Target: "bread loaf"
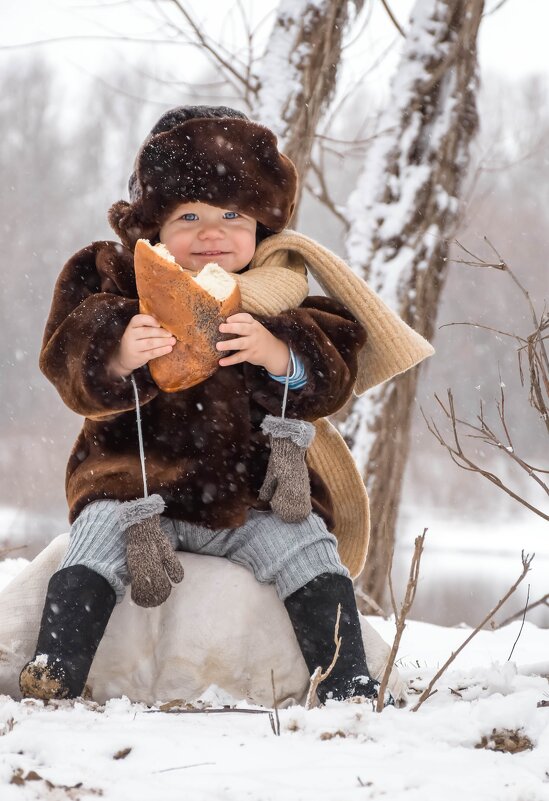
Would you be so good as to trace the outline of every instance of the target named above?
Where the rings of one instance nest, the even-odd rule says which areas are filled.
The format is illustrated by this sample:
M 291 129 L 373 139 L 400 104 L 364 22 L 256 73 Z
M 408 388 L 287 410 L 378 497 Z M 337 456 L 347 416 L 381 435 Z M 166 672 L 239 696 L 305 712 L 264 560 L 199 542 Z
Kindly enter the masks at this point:
M 139 239 L 135 249 L 135 272 L 141 313 L 153 315 L 163 327 L 176 337 L 176 343 L 171 353 L 151 360 L 149 366 L 152 378 L 162 391 L 177 392 L 196 385 L 211 376 L 218 368 L 219 359 L 228 354 L 216 350 L 216 342 L 235 335 L 223 336 L 219 331 L 219 325 L 229 316 L 239 311 L 241 302 L 239 286 L 233 277 L 217 264 L 209 263 L 198 273 L 185 270 L 179 266 L 164 245 L 151 246 L 147 240 Z

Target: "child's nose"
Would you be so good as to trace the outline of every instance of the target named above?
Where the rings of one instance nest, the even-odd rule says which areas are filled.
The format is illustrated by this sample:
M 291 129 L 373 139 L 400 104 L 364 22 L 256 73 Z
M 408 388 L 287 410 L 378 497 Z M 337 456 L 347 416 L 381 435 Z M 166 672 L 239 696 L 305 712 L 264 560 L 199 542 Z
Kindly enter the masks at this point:
M 205 225 L 200 229 L 199 233 L 199 237 L 203 239 L 220 238 L 224 237 L 224 233 L 221 225 L 217 224 L 212 224 L 210 225 Z

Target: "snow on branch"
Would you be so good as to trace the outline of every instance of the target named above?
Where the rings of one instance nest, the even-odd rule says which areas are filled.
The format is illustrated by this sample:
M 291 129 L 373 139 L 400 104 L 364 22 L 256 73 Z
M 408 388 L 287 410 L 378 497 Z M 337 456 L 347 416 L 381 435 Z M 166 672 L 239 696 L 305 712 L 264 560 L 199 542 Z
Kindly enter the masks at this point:
M 432 336 L 439 296 L 447 263 L 448 243 L 459 221 L 459 193 L 467 168 L 470 141 L 477 129 L 476 94 L 476 38 L 483 5 L 482 0 L 417 0 L 410 21 L 400 62 L 392 82 L 389 102 L 379 121 L 379 131 L 366 156 L 363 170 L 349 199 L 346 211 L 349 227 L 346 243 L 348 260 L 357 274 L 366 279 L 385 302 L 428 339 Z M 355 401 L 342 431 L 362 472 L 374 457 L 387 422 L 382 420 L 392 396 L 398 406 L 398 397 L 389 384 Z M 375 481 L 375 470 L 369 465 L 369 485 Z M 405 414 L 402 400 L 397 414 Z
M 446 160 L 447 141 L 456 136 L 456 128 L 464 124 L 463 101 L 459 65 L 456 60 L 459 53 L 462 22 L 455 17 L 463 13 L 463 3 L 456 0 L 422 0 L 415 4 L 400 63 L 392 82 L 390 102 L 380 121 L 381 134 L 375 140 L 368 154 L 364 168 L 348 204 L 350 227 L 347 243 L 348 256 L 353 267 L 362 274 L 393 308 L 399 309 L 414 272 L 428 264 L 439 238 L 447 236 L 448 229 L 457 217 L 459 181 L 451 173 L 462 173 L 467 163 L 465 148 L 456 157 Z M 474 106 L 467 121 L 476 128 Z
M 329 98 L 335 86 L 335 78 L 340 58 L 342 29 L 346 23 L 352 3 L 338 0 L 281 0 L 277 10 L 277 15 L 266 50 L 255 70 L 259 87 L 254 108 L 255 117 L 277 134 L 282 149 L 287 151 L 291 141 L 296 136 L 296 120 L 308 111 L 314 123 L 319 109 Z M 354 0 L 354 4 L 359 11 L 363 0 Z

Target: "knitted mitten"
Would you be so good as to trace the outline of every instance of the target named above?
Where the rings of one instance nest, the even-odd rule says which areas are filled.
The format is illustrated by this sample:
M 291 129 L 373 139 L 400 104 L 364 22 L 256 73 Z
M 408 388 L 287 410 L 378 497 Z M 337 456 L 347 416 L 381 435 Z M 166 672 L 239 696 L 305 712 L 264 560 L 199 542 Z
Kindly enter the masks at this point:
M 120 508 L 120 523 L 122 530 L 126 530 L 127 546 L 127 560 L 131 583 L 131 598 L 137 604 L 144 607 L 160 606 L 169 596 L 171 591 L 171 582 L 178 583 L 183 579 L 184 571 L 166 536 L 161 530 L 159 514 L 164 510 L 164 502 L 160 495 L 155 494 L 149 497 L 123 503 Z
M 259 496 L 262 501 L 270 501 L 272 510 L 285 522 L 299 522 L 305 519 L 312 511 L 309 476 L 305 460 L 307 449 L 314 437 L 315 431 L 313 424 L 302 420 L 289 419 L 267 415 L 261 425 L 263 432 L 269 435 L 271 450 L 267 471 Z

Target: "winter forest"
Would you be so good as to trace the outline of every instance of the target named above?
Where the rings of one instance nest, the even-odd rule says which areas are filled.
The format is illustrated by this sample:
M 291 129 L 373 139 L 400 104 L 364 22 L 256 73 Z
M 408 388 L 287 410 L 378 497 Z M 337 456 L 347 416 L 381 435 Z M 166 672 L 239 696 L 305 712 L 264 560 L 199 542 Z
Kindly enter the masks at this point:
M 1 799 L 69 798 L 196 799 L 455 799 L 526 801 L 549 799 L 549 526 L 549 404 L 547 223 L 549 199 L 549 66 L 537 58 L 535 29 L 547 27 L 543 0 L 229 0 L 121 0 L 55 0 L 49 16 L 35 0 L 22 0 L 18 9 L 0 8 L 1 215 L 3 250 L 0 430 L 0 790 Z M 229 600 L 215 599 L 198 640 L 193 610 L 158 621 L 126 608 L 113 654 L 99 653 L 102 674 L 90 699 L 78 701 L 22 702 L 13 690 L 18 638 L 27 618 L 9 594 L 32 560 L 68 528 L 64 468 L 83 420 L 65 407 L 37 364 L 57 274 L 71 255 L 92 241 L 116 239 L 106 217 L 112 202 L 128 196 L 127 184 L 137 150 L 161 113 L 177 105 L 231 105 L 270 128 L 299 171 L 299 202 L 290 226 L 335 252 L 409 325 L 433 344 L 436 354 L 415 368 L 352 399 L 331 420 L 350 449 L 369 495 L 371 534 L 366 566 L 354 582 L 367 658 L 396 707 L 331 701 L 319 708 L 313 704 L 307 670 L 280 609 L 245 577 L 229 597 L 235 604 L 231 633 L 221 631 Z M 188 696 L 172 676 L 186 647 L 193 674 Z M 230 669 L 249 678 L 249 694 L 238 694 L 239 681 L 218 678 Z M 79 741 L 74 754 L 64 754 L 69 736 Z M 44 598 L 37 598 L 34 611 L 36 628 Z M 262 609 L 269 617 L 270 632 L 262 632 Z M 324 294 L 313 280 L 310 294 Z M 242 600 L 249 591 L 254 612 Z

